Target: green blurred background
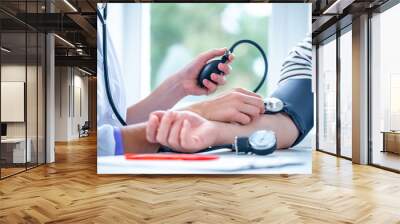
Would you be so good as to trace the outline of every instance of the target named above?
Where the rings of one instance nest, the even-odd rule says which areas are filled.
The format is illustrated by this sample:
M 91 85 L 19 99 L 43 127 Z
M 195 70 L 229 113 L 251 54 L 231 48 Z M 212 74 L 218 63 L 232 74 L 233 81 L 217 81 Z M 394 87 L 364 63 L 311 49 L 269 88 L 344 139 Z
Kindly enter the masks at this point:
M 155 89 L 162 81 L 184 66 L 200 53 L 214 48 L 229 47 L 235 42 L 241 39 L 248 39 L 253 40 L 260 44 L 267 54 L 268 58 L 268 25 L 270 8 L 268 4 L 250 4 L 230 3 L 210 4 L 203 3 L 199 4 L 152 4 L 150 9 L 151 37 L 151 90 Z M 233 69 L 227 80 L 227 84 L 218 90 L 216 94 L 231 88 L 242 87 L 251 90 L 255 88 L 262 76 L 264 69 L 264 64 L 260 54 L 254 46 L 246 45 L 241 45 L 236 48 L 234 53 L 236 57 L 232 65 Z M 265 97 L 267 91 L 265 86 L 258 92 Z

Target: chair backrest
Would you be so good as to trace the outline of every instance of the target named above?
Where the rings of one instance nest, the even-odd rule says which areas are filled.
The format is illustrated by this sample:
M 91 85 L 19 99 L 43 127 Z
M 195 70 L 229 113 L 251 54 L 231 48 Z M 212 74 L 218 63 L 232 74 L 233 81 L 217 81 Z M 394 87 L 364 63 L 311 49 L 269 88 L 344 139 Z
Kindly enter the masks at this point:
M 89 129 L 90 127 L 90 125 L 89 121 L 85 121 L 84 126 L 83 124 L 82 129 Z

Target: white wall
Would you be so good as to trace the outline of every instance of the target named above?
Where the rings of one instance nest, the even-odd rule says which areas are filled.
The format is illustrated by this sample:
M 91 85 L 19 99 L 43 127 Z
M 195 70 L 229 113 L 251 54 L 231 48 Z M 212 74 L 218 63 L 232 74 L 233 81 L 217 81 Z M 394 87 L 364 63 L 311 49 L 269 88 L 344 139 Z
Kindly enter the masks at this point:
M 68 129 L 67 118 L 65 118 L 69 116 L 68 108 L 69 106 L 68 102 L 69 98 L 68 93 L 69 84 L 68 67 L 56 67 L 55 70 L 55 114 L 55 141 L 66 141 L 68 138 Z
M 79 138 L 78 137 L 78 124 L 83 125 L 88 119 L 88 78 L 76 68 L 66 67 L 56 67 L 56 80 L 55 87 L 56 85 L 55 98 L 55 122 L 56 128 L 55 137 L 55 141 L 67 141 Z M 81 114 L 78 107 L 81 106 L 82 114 Z
M 78 124 L 82 126 L 86 120 L 87 122 L 88 120 L 88 78 L 86 77 L 81 76 L 78 72 L 78 74 L 75 73 L 74 77 L 74 81 L 73 85 L 75 86 L 75 90 L 73 94 L 75 94 L 75 96 L 73 96 L 75 105 L 73 109 L 76 112 L 72 114 L 71 125 L 72 128 L 70 134 L 73 138 L 77 138 L 79 134 L 77 128 Z M 79 94 L 77 90 L 81 90 Z M 81 112 L 79 111 L 81 108 Z

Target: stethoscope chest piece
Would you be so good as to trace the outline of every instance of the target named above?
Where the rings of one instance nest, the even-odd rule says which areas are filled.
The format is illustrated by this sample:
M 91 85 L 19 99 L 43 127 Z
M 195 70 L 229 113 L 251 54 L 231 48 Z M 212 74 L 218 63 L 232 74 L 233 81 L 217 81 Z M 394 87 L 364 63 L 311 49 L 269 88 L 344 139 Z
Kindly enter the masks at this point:
M 284 103 L 279 99 L 274 97 L 270 97 L 264 100 L 265 109 L 266 113 L 277 113 L 282 111 L 284 107 Z

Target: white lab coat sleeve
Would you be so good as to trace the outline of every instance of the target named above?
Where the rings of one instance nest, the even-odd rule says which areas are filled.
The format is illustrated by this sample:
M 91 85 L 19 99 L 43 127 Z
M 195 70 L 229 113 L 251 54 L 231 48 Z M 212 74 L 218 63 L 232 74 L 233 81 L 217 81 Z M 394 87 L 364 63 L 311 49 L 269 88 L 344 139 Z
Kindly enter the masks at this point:
M 115 155 L 115 150 L 116 144 L 114 136 L 114 127 L 108 124 L 104 124 L 98 128 L 97 137 L 97 150 L 98 156 L 111 156 Z

